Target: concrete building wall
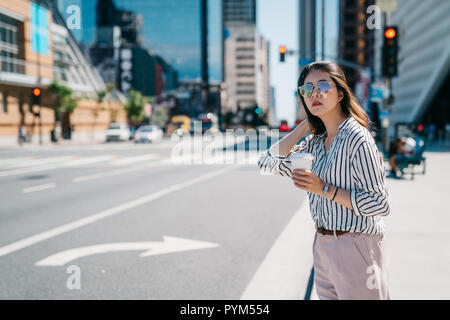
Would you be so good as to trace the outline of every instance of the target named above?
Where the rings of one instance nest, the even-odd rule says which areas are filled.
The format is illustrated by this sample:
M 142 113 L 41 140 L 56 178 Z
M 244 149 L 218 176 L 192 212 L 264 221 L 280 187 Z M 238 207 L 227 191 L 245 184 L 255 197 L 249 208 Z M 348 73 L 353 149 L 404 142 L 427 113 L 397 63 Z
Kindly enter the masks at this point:
M 256 100 L 256 79 L 255 74 L 256 70 L 255 47 L 255 42 L 256 30 L 254 26 L 250 25 L 228 25 L 226 27 L 229 33 L 229 37 L 225 41 L 225 79 L 227 90 L 227 105 L 226 109 L 236 113 L 238 105 L 242 108 L 251 107 Z

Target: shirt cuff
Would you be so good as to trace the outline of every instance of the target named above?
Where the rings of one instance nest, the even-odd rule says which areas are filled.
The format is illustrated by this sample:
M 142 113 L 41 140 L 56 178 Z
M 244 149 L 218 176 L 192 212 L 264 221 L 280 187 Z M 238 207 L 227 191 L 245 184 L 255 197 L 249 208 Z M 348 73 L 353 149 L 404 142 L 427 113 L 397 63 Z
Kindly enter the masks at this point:
M 351 189 L 350 196 L 351 202 L 353 209 L 354 213 L 358 216 L 362 216 L 362 215 L 358 209 L 356 196 L 357 194 L 357 190 L 353 189 L 352 191 Z
M 278 155 L 276 154 L 272 154 L 269 149 L 267 152 L 269 156 L 275 159 L 285 159 L 289 158 L 289 155 L 285 156 Z

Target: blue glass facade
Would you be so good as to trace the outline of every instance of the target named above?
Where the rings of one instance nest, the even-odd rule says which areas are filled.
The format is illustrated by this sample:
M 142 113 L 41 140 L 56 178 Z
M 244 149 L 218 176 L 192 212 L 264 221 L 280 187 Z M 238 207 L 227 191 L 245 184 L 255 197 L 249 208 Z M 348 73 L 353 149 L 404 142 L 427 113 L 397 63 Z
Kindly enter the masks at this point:
M 326 0 L 324 1 L 320 0 L 316 2 L 316 60 L 322 60 L 322 52 L 324 55 L 324 60 L 336 60 L 338 57 L 339 26 L 339 0 Z M 322 24 L 322 3 L 326 3 L 325 10 L 324 21 L 325 25 L 323 28 Z M 322 41 L 323 39 L 324 48 L 322 48 Z
M 201 0 L 114 0 L 115 6 L 119 9 L 128 10 L 142 15 L 143 26 L 142 27 L 143 45 L 151 51 L 166 60 L 179 73 L 179 81 L 201 80 Z M 208 74 L 210 82 L 222 82 L 222 0 L 208 0 Z M 74 36 L 81 44 L 89 46 L 95 41 L 96 25 L 96 0 L 58 0 L 59 11 L 66 17 L 65 9 L 72 4 L 79 5 L 81 9 L 81 32 L 73 32 Z

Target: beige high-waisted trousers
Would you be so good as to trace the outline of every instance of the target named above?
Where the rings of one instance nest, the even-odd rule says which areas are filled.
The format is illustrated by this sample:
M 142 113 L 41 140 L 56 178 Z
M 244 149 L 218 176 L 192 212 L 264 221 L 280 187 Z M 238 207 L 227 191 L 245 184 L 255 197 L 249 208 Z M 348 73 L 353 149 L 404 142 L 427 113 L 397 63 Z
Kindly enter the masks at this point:
M 318 298 L 322 300 L 373 300 L 390 299 L 388 287 L 388 271 L 389 263 L 386 250 L 384 235 L 372 235 L 361 233 L 347 233 L 339 236 L 331 235 L 323 235 L 316 232 L 313 245 L 314 275 L 314 282 Z

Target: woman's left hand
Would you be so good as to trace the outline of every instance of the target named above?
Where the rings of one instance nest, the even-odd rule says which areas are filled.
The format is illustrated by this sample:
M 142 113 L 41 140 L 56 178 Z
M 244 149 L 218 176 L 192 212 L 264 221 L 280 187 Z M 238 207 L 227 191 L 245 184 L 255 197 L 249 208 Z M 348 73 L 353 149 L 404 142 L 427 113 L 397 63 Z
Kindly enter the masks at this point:
M 323 195 L 323 189 L 326 183 L 323 181 L 312 172 L 310 170 L 298 169 L 294 169 L 292 173 L 292 179 L 295 186 L 303 190 L 319 195 Z

